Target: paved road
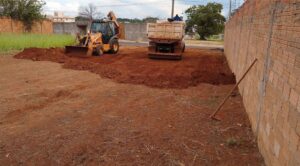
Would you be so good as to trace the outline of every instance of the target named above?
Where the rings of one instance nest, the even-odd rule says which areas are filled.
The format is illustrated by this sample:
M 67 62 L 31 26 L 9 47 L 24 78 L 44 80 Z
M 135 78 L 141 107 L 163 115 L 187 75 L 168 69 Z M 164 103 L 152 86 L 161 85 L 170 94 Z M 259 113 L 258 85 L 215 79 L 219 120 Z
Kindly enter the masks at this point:
M 208 49 L 224 49 L 224 46 L 220 45 L 213 45 L 209 44 L 211 45 L 205 44 L 187 44 L 186 47 L 189 48 L 193 48 Z M 146 47 L 148 46 L 148 42 L 140 42 L 130 41 L 124 40 L 120 40 L 120 44 L 126 46 L 137 46 Z

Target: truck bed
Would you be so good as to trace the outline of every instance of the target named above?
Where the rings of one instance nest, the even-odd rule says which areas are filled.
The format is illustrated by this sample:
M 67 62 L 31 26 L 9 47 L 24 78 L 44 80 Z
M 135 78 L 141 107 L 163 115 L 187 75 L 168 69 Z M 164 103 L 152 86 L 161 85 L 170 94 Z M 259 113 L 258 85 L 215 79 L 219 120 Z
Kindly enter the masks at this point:
M 179 40 L 183 39 L 185 30 L 185 26 L 184 22 L 180 21 L 175 21 L 173 22 L 154 23 L 148 23 L 147 26 L 148 37 L 150 40 L 153 39 L 166 39 L 175 40 Z

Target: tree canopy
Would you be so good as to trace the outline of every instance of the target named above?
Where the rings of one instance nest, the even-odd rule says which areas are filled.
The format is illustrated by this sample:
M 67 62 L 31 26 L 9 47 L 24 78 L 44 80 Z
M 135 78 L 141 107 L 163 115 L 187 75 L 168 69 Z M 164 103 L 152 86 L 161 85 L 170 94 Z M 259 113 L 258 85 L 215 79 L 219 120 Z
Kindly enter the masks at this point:
M 42 0 L 0 0 L 0 4 L 1 8 L 0 16 L 4 16 L 19 20 L 23 22 L 25 26 L 27 31 L 30 31 L 32 26 L 34 22 L 42 19 L 46 17 L 42 14 L 42 9 L 45 4 L 46 3 Z
M 185 12 L 187 15 L 187 31 L 189 32 L 193 31 L 193 29 L 199 34 L 201 39 L 204 40 L 209 36 L 221 33 L 224 29 L 224 24 L 226 20 L 224 16 L 220 15 L 223 8 L 222 4 L 216 3 L 208 3 L 207 5 L 203 5 L 193 6 L 186 10 Z
M 160 19 L 156 17 L 147 17 L 143 19 L 142 22 L 149 23 L 156 23 L 158 19 L 159 20 Z

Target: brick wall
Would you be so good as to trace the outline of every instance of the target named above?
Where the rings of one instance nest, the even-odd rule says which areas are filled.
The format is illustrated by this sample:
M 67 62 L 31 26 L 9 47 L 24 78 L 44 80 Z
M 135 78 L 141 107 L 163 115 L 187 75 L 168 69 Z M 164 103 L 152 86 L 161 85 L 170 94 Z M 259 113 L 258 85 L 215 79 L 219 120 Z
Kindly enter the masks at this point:
M 300 145 L 299 141 L 300 131 L 300 34 L 300 0 L 247 0 L 241 8 L 230 20 L 226 25 L 225 36 L 225 52 L 231 68 L 239 79 L 247 68 L 256 57 L 259 61 L 250 72 L 239 87 L 239 89 L 243 97 L 245 107 L 252 125 L 252 129 L 257 136 L 259 147 L 267 165 L 278 165 L 282 166 L 287 165 L 296 166 L 300 166 Z
M 22 22 L 21 21 L 13 20 L 9 18 L 0 18 L 0 33 L 23 33 L 25 32 L 25 28 Z M 48 34 L 54 33 L 53 32 L 52 21 L 46 20 L 42 20 L 44 21 L 34 23 L 34 24 L 32 27 L 31 33 Z

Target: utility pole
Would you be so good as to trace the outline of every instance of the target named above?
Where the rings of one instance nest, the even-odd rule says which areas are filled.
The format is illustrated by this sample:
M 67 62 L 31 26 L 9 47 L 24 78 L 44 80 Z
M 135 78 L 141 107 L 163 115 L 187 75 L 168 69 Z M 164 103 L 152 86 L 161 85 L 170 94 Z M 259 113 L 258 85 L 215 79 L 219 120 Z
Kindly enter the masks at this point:
M 172 7 L 171 18 L 175 17 L 174 16 L 174 12 L 175 0 L 172 0 Z
M 228 20 L 231 16 L 232 8 L 232 0 L 229 0 L 229 9 Z

